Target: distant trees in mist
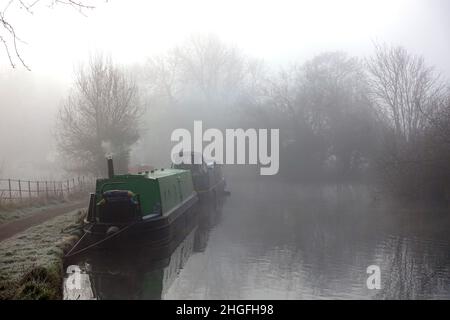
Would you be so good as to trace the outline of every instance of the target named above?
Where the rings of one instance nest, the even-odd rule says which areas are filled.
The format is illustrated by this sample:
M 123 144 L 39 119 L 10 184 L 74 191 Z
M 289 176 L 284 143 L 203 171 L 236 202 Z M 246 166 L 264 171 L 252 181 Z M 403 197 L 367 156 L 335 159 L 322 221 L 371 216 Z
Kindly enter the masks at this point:
M 144 157 L 155 158 L 155 153 L 170 157 L 170 143 L 167 147 L 152 138 L 164 136 L 169 137 L 172 130 L 179 127 L 192 127 L 192 120 L 201 119 L 206 125 L 219 128 L 251 127 L 262 128 L 281 128 L 283 150 L 281 169 L 287 176 L 306 179 L 345 178 L 358 176 L 366 168 L 373 149 L 376 128 L 375 113 L 369 100 L 368 86 L 363 62 L 342 52 L 322 54 L 299 66 L 295 65 L 275 73 L 263 62 L 244 55 L 238 49 L 228 46 L 214 36 L 191 38 L 165 55 L 151 58 L 139 72 L 140 85 L 150 107 L 147 143 L 151 145 Z
M 251 78 L 255 72 L 255 66 L 254 61 L 243 54 L 239 49 L 227 45 L 218 38 L 212 35 L 206 36 L 193 36 L 163 55 L 151 57 L 141 66 L 135 68 L 141 93 L 148 106 L 148 113 L 146 119 L 146 128 L 142 140 L 143 148 L 138 148 L 137 152 L 139 159 L 151 159 L 152 164 L 160 166 L 169 164 L 171 147 L 170 134 L 176 128 L 191 128 L 194 120 L 202 120 L 205 126 L 218 128 L 235 127 L 242 116 L 244 109 L 241 100 L 245 93 L 249 97 Z
M 281 112 L 282 118 L 279 127 L 287 129 L 286 134 L 289 136 L 284 149 L 284 168 L 289 176 L 295 175 L 308 179 L 337 178 L 341 179 L 355 177 L 363 167 L 371 152 L 370 144 L 373 138 L 373 112 L 368 99 L 366 82 L 361 61 L 342 52 L 322 53 L 302 65 L 293 67 L 289 70 L 281 72 L 280 80 L 273 82 L 271 92 L 271 103 L 278 106 L 276 112 Z M 283 123 L 287 123 L 287 127 L 283 127 Z
M 150 59 L 139 82 L 146 88 L 154 118 L 163 108 L 168 120 L 176 112 L 180 121 L 168 121 L 167 126 L 183 124 L 189 126 L 192 119 L 202 119 L 217 127 L 280 127 L 282 148 L 280 174 L 286 177 L 303 180 L 342 180 L 369 179 L 380 183 L 390 191 L 409 197 L 443 198 L 447 192 L 450 167 L 446 164 L 449 153 L 450 108 L 447 84 L 421 57 L 412 54 L 402 47 L 375 44 L 373 54 L 365 59 L 350 56 L 343 52 L 325 52 L 305 62 L 274 70 L 262 62 L 248 57 L 214 37 L 202 37 L 191 39 L 165 56 Z M 164 103 L 159 99 L 164 96 Z
M 148 107 L 141 118 L 138 107 L 129 109 L 137 95 L 137 90 L 120 76 L 115 81 L 121 85 L 111 85 L 110 77 L 118 72 L 109 64 L 103 72 L 92 65 L 89 72 L 77 77 L 74 94 L 69 98 L 60 115 L 61 133 L 61 151 L 87 168 L 94 162 L 96 170 L 100 170 L 104 155 L 101 151 L 101 142 L 108 140 L 122 151 L 125 160 L 140 133 L 140 144 L 134 147 L 133 157 L 151 164 L 167 163 L 170 158 L 170 132 L 179 127 L 191 128 L 194 120 L 202 120 L 206 126 L 220 128 L 281 128 L 280 176 L 301 181 L 324 181 L 365 180 L 379 183 L 393 193 L 409 198 L 444 199 L 449 192 L 450 120 L 450 96 L 447 83 L 423 59 L 400 47 L 375 44 L 373 54 L 365 59 L 350 56 L 343 52 L 324 52 L 307 61 L 274 70 L 264 62 L 247 56 L 238 49 L 226 44 L 215 36 L 200 36 L 191 38 L 163 55 L 149 58 L 146 63 L 130 70 L 136 78 L 142 99 Z M 125 112 L 127 121 L 116 124 L 114 119 L 101 119 L 101 131 L 94 131 L 98 125 L 96 115 L 111 116 L 110 107 L 118 104 Z M 145 130 L 138 132 L 135 125 L 140 118 Z
M 153 98 L 163 99 L 169 105 L 181 104 L 186 105 L 186 101 L 206 105 L 210 108 L 217 108 L 226 104 L 231 105 L 235 103 L 239 92 L 244 88 L 246 78 L 250 75 L 248 59 L 238 49 L 225 44 L 212 34 L 208 36 L 192 36 L 181 45 L 169 50 L 165 55 L 149 58 L 142 71 L 143 81 L 149 94 Z

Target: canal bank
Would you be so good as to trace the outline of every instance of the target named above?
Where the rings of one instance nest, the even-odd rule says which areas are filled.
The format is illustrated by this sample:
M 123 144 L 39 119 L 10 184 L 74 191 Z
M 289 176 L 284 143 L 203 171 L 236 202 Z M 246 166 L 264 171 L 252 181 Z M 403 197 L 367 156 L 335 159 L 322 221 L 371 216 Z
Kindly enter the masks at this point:
M 0 242 L 0 299 L 62 299 L 63 259 L 64 255 L 82 234 L 82 222 L 85 214 L 85 210 L 73 210 L 43 222 Z

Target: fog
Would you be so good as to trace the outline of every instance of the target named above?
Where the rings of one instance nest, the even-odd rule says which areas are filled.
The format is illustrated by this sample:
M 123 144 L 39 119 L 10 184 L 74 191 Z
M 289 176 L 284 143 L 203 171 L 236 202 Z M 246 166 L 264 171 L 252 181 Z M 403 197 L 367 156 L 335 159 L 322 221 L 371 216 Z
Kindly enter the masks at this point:
M 136 297 L 148 272 L 164 287 L 164 292 L 150 292 L 156 298 L 442 298 L 450 297 L 448 215 L 450 191 L 450 2 L 442 0 L 205 1 L 50 1 L 0 1 L 0 179 L 5 186 L 12 179 L 48 181 L 84 177 L 105 177 L 107 156 L 113 156 L 116 173 L 137 172 L 140 166 L 159 168 L 170 167 L 173 154 L 184 155 L 174 148 L 181 128 L 190 135 L 194 151 L 219 142 L 228 145 L 227 130 L 241 129 L 242 139 L 221 154 L 230 197 L 216 201 L 201 214 L 206 220 L 153 270 L 141 268 L 124 275 L 127 283 L 112 275 L 113 283 L 131 287 L 113 292 L 119 296 Z M 366 285 L 366 267 L 374 264 L 382 268 L 383 291 L 370 291 Z M 235 159 L 253 160 L 251 165 L 229 163 Z M 237 153 L 242 146 L 244 156 L 225 157 L 231 151 Z M 196 139 L 195 125 L 200 120 L 203 130 Z M 209 141 L 202 133 L 209 129 Z
M 74 71 L 80 63 L 87 61 L 90 55 L 100 52 L 111 57 L 114 62 L 136 71 L 133 76 L 142 77 L 143 69 L 149 58 L 164 55 L 174 47 L 183 45 L 191 36 L 214 36 L 226 45 L 237 49 L 241 55 L 262 62 L 273 72 L 293 64 L 301 64 L 323 52 L 342 51 L 352 56 L 365 57 L 372 53 L 374 40 L 404 46 L 410 53 L 423 55 L 428 65 L 436 66 L 438 71 L 448 76 L 450 71 L 448 31 L 450 26 L 448 15 L 450 8 L 447 1 L 418 1 L 250 1 L 243 3 L 236 1 L 219 2 L 215 1 L 89 1 L 96 9 L 78 9 L 62 5 L 49 6 L 45 3 L 33 8 L 32 14 L 19 5 L 9 7 L 5 15 L 20 38 L 19 51 L 30 71 L 15 61 L 16 68 L 12 68 L 3 49 L 0 62 L 1 160 L 2 176 L 30 178 L 65 174 L 64 170 L 57 169 L 54 124 L 57 111 L 74 82 Z M 138 144 L 142 148 L 131 155 L 134 162 L 148 162 L 163 166 L 168 156 L 160 157 L 151 152 L 151 139 L 154 134 L 150 128 Z M 158 122 L 153 115 L 143 121 L 148 130 L 147 119 Z M 5 7 L 8 1 L 2 1 L 1 7 Z M 144 87 L 140 95 L 148 94 Z M 189 112 L 194 120 L 196 112 Z

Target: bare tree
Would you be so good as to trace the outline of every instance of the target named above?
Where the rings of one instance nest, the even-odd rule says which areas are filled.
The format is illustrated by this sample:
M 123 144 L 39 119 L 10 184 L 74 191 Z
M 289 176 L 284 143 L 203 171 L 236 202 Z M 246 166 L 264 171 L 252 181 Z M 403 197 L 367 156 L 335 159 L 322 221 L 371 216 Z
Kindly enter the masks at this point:
M 172 50 L 164 55 L 153 57 L 148 59 L 145 66 L 146 71 L 142 73 L 142 82 L 145 89 L 149 96 L 147 97 L 151 104 L 166 105 L 174 105 L 179 101 L 181 92 L 182 92 L 184 84 L 181 78 L 182 77 L 181 70 L 181 63 L 180 59 Z
M 448 149 L 441 144 L 446 140 L 445 121 L 445 83 L 432 67 L 426 65 L 423 57 L 411 54 L 405 48 L 392 46 L 375 44 L 375 55 L 366 61 L 370 80 L 371 97 L 382 124 L 385 128 L 383 135 L 383 147 L 377 158 L 377 167 L 384 183 L 393 192 L 409 198 L 422 199 L 430 197 L 438 197 L 443 198 L 445 187 L 446 164 L 448 156 Z
M 106 59 L 99 55 L 91 58 L 87 67 L 81 66 L 78 71 L 72 91 L 61 108 L 57 120 L 57 140 L 60 153 L 70 166 L 69 169 L 96 174 L 104 174 L 105 162 L 105 156 L 109 153 L 114 155 L 119 172 L 127 172 L 130 149 L 139 137 L 139 120 L 142 110 L 139 100 L 137 88 L 133 80 L 129 78 L 123 70 L 112 63 L 110 59 Z
M 246 59 L 236 48 L 227 45 L 214 35 L 191 36 L 184 44 L 175 48 L 171 53 L 173 56 L 172 60 L 177 62 L 177 71 L 179 75 L 178 79 L 182 81 L 184 89 L 184 93 L 193 96 L 202 96 L 207 103 L 216 103 L 220 101 L 231 101 L 235 98 L 244 78 Z
M 384 116 L 389 120 L 395 131 L 395 135 L 407 141 L 415 139 L 423 132 L 433 111 L 434 101 L 440 97 L 444 88 L 439 76 L 435 74 L 433 68 L 426 66 L 423 57 L 410 54 L 405 48 L 375 44 L 375 55 L 367 60 L 367 65 L 370 76 L 370 88 L 372 88 L 372 96 L 380 114 Z
M 373 126 L 370 102 L 367 96 L 367 80 L 364 73 L 362 64 L 358 58 L 349 56 L 343 52 L 325 52 L 315 57 L 303 65 L 298 81 L 299 92 L 297 97 L 299 105 L 303 108 L 305 116 L 314 133 L 324 139 L 327 147 L 326 158 L 336 159 L 336 171 L 343 177 L 348 177 L 353 172 L 359 170 L 361 164 L 367 160 L 370 147 L 367 147 L 373 143 Z
M 20 53 L 19 44 L 25 44 L 24 40 L 20 38 L 16 31 L 16 25 L 8 19 L 8 12 L 14 10 L 24 10 L 29 14 L 34 14 L 36 8 L 42 5 L 42 6 L 53 7 L 57 5 L 62 5 L 69 6 L 83 13 L 83 10 L 94 9 L 94 6 L 90 5 L 87 0 L 10 0 L 6 0 L 6 5 L 2 8 L 0 8 L 0 45 L 2 45 L 11 66 L 15 68 L 17 64 L 20 64 L 27 69 L 30 70 L 29 66 L 25 62 Z
M 149 134 L 144 138 L 153 144 L 154 150 L 159 150 L 145 156 L 153 160 L 163 154 L 170 154 L 170 150 L 166 150 L 168 146 L 162 144 L 159 137 L 166 136 L 170 137 L 170 133 L 173 129 L 192 125 L 192 121 L 200 119 L 208 126 L 219 128 L 228 128 L 231 122 L 236 127 L 236 121 L 245 118 L 237 111 L 250 110 L 249 106 L 259 103 L 260 97 L 255 96 L 261 94 L 258 81 L 262 81 L 263 63 L 248 58 L 233 46 L 229 45 L 213 35 L 196 35 L 189 38 L 163 55 L 150 58 L 139 73 L 140 85 L 149 106 L 149 113 L 146 119 Z M 142 150 L 143 154 L 149 150 Z

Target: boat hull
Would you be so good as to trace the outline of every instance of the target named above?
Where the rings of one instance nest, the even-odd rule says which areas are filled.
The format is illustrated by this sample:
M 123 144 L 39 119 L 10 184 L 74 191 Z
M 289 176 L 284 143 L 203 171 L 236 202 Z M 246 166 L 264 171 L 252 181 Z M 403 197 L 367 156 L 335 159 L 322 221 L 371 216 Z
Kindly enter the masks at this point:
M 81 248 L 92 247 L 89 249 L 106 250 L 126 250 L 140 246 L 161 246 L 184 236 L 186 232 L 196 225 L 199 211 L 198 196 L 194 196 L 186 201 L 167 215 L 163 216 L 149 216 L 125 225 L 120 225 L 112 223 L 99 223 L 93 222 L 85 224 L 85 234 Z

